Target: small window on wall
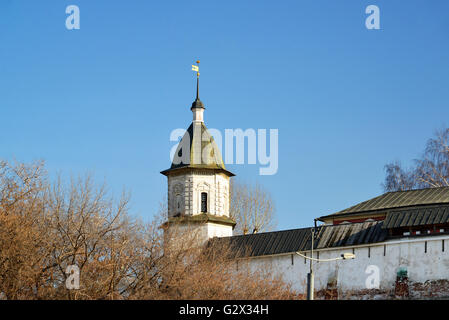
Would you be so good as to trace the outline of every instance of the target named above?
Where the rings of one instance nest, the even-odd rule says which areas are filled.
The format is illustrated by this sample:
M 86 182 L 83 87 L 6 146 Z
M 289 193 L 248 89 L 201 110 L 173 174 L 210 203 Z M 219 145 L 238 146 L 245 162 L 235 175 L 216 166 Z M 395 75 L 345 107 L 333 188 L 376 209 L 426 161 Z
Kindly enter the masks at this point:
M 206 213 L 207 211 L 207 193 L 203 192 L 202 194 L 201 192 L 201 211 L 202 213 Z

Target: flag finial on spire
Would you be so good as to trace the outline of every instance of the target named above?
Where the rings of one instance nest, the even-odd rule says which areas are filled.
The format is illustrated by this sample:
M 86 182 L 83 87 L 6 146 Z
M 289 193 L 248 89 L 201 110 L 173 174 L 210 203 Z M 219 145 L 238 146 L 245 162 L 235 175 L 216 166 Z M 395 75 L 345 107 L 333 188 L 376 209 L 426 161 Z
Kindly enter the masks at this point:
M 199 66 L 200 60 L 198 60 L 196 61 L 197 65 L 192 65 L 192 70 L 195 71 L 196 71 L 197 75 L 197 94 L 196 99 L 199 100 L 199 77 L 200 75 L 199 70 Z
M 204 106 L 203 104 L 199 98 L 199 75 L 200 77 L 199 68 L 200 60 L 196 60 L 196 65 L 192 65 L 192 70 L 196 72 L 197 76 L 197 82 L 196 99 L 192 105 L 192 109 L 195 108 L 203 108 L 204 110 Z

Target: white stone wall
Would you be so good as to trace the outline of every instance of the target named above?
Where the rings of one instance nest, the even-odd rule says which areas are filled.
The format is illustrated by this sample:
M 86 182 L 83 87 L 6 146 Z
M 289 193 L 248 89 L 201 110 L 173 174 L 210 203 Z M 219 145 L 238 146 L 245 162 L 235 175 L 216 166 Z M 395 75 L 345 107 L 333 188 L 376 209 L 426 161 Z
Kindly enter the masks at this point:
M 168 213 L 169 217 L 174 216 L 179 213 L 188 215 L 192 215 L 192 202 L 193 178 L 192 174 L 183 174 L 185 175 L 168 176 L 168 195 L 167 199 L 168 203 Z
M 201 214 L 201 193 L 206 191 L 208 202 L 208 213 L 219 216 L 223 215 L 229 217 L 229 178 L 209 170 L 205 170 L 194 173 L 168 177 L 168 206 L 169 218 L 179 213 L 187 215 L 194 215 Z
M 218 237 L 227 237 L 232 236 L 232 234 L 233 230 L 231 226 L 223 225 L 222 224 L 208 223 L 207 226 L 207 236 L 209 240 L 209 238 Z
M 204 114 L 204 109 L 202 108 L 194 108 L 192 109 L 193 115 L 193 122 L 204 122 L 204 117 L 203 112 Z
M 169 229 L 165 231 L 166 241 L 171 242 L 172 245 L 179 249 L 182 248 L 186 248 L 190 246 L 196 247 L 205 245 L 208 240 L 214 237 L 228 237 L 232 236 L 233 230 L 232 226 L 225 225 L 213 223 L 210 222 L 205 224 L 196 223 L 188 224 L 176 224 L 172 225 Z
M 388 290 L 394 288 L 397 270 L 401 267 L 405 267 L 408 272 L 409 281 L 422 283 L 429 280 L 436 280 L 449 279 L 449 235 L 420 238 L 407 238 L 389 241 L 368 246 L 344 247 L 336 249 L 314 251 L 314 258 L 327 259 L 338 257 L 344 252 L 355 253 L 356 257 L 354 260 L 340 260 L 332 262 L 314 262 L 315 290 L 326 289 L 328 283 L 336 278 L 339 291 L 348 292 L 367 289 L 366 281 L 370 274 L 365 273 L 369 265 L 373 265 L 379 268 L 380 290 Z M 293 253 L 249 259 L 250 268 L 267 268 L 282 275 L 286 281 L 292 284 L 294 289 L 301 293 L 306 293 L 306 280 L 310 261 Z M 427 242 L 427 252 L 424 250 Z M 443 252 L 443 239 L 445 248 Z

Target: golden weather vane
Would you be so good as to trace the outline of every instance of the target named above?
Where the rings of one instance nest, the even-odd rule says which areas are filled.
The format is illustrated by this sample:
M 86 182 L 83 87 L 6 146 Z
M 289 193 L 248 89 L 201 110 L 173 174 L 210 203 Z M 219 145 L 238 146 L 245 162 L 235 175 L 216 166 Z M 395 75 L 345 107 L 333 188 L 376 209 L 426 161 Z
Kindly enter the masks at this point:
M 199 100 L 199 77 L 200 73 L 199 72 L 199 66 L 200 60 L 197 60 L 196 63 L 196 65 L 192 65 L 192 70 L 196 72 L 197 74 L 197 93 L 196 100 Z
M 197 65 L 192 65 L 192 70 L 197 72 L 197 76 L 198 78 L 200 74 L 199 71 L 199 66 L 200 60 L 198 60 L 196 61 Z

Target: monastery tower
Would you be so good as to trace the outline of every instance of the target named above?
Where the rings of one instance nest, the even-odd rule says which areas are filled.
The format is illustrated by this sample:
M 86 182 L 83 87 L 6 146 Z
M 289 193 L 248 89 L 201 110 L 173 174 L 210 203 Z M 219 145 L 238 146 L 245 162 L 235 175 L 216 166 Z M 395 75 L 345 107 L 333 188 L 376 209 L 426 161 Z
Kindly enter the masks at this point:
M 175 224 L 189 226 L 193 228 L 200 228 L 201 236 L 203 240 L 216 237 L 232 236 L 235 223 L 230 217 L 230 179 L 234 174 L 226 170 L 220 151 L 204 123 L 204 115 L 205 107 L 199 97 L 199 77 L 198 66 L 193 65 L 193 70 L 197 72 L 197 87 L 196 98 L 191 107 L 193 115 L 193 120 L 180 142 L 174 155 L 171 167 L 161 173 L 167 177 L 168 187 L 168 221 L 169 225 Z

